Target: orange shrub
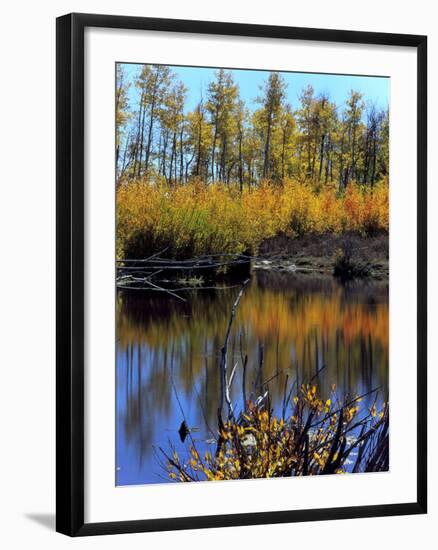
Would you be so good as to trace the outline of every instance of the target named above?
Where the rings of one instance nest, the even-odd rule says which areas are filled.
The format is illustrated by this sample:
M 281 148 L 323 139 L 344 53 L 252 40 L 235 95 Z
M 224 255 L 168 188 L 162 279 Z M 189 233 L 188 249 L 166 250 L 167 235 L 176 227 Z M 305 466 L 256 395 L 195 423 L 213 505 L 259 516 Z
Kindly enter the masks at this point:
M 117 191 L 117 253 L 119 257 L 143 257 L 166 248 L 167 254 L 177 258 L 181 258 L 211 253 L 256 253 L 261 242 L 280 233 L 293 237 L 309 233 L 354 231 L 367 235 L 379 230 L 388 230 L 389 217 L 388 202 L 388 184 L 384 181 L 370 189 L 351 183 L 342 196 L 333 186 L 327 186 L 316 192 L 310 185 L 287 179 L 281 185 L 263 182 L 260 186 L 240 191 L 238 186 L 219 183 L 207 184 L 197 181 L 186 184 L 170 186 L 164 183 L 150 183 L 146 181 L 136 181 L 119 184 Z

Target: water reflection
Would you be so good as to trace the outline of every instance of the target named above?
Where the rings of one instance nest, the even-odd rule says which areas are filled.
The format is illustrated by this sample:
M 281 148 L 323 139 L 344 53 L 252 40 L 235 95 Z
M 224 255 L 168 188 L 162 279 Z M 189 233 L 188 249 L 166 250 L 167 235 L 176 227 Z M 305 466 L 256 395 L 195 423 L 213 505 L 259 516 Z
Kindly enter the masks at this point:
M 201 442 L 209 438 L 209 426 L 215 428 L 220 387 L 218 367 L 220 353 L 231 308 L 237 294 L 237 287 L 220 290 L 199 290 L 185 293 L 186 303 L 163 294 L 138 291 L 118 292 L 117 304 L 117 485 L 167 482 L 152 449 L 168 448 L 170 441 L 183 455 L 184 447 L 179 441 L 178 431 L 184 416 L 189 426 L 198 428 L 195 437 Z M 258 272 L 253 277 L 240 303 L 233 326 L 229 348 L 229 365 L 239 364 L 235 376 L 233 400 L 242 405 L 242 379 L 241 358 L 248 354 L 246 382 L 248 389 L 255 379 L 261 353 L 263 357 L 262 380 L 269 380 L 275 406 L 280 407 L 286 378 L 308 381 L 324 366 L 316 379 L 324 397 L 329 394 L 332 384 L 336 384 L 341 395 L 366 391 L 381 385 L 383 397 L 388 390 L 388 286 L 381 283 L 355 282 L 343 287 L 332 278 L 305 275 Z

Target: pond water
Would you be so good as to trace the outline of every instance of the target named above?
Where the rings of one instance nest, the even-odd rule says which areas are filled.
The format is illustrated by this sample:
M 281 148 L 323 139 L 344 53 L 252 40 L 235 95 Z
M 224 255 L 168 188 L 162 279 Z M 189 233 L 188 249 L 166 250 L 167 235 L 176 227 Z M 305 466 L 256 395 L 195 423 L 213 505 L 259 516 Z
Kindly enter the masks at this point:
M 117 291 L 117 348 L 116 352 L 117 414 L 116 485 L 121 485 L 169 482 L 168 478 L 157 457 L 162 458 L 159 447 L 168 452 L 172 444 L 183 457 L 187 446 L 181 442 L 178 429 L 185 418 L 200 451 L 214 448 L 212 440 L 220 398 L 219 361 L 231 310 L 240 286 L 211 290 L 192 290 L 181 292 L 184 302 L 162 292 L 134 291 Z M 314 380 L 325 399 L 335 383 L 340 395 L 356 395 L 378 387 L 380 399 L 388 399 L 388 285 L 382 282 L 356 281 L 344 285 L 331 277 L 262 271 L 254 272 L 241 300 L 233 323 L 228 349 L 230 370 L 237 363 L 233 384 L 232 399 L 240 411 L 243 403 L 243 378 L 242 357 L 248 356 L 245 381 L 246 393 L 250 393 L 262 359 L 261 380 L 269 383 L 274 409 L 281 410 L 285 384 L 298 379 L 299 383 Z

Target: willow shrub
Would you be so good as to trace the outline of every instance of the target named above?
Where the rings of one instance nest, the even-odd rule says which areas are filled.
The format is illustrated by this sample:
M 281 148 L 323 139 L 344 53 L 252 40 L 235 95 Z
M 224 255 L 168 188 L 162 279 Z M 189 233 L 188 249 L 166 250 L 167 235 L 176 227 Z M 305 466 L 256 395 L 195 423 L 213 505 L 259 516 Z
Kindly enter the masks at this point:
M 278 234 L 284 234 L 293 237 L 309 233 L 342 232 L 352 231 L 367 235 L 380 230 L 388 230 L 388 184 L 384 181 L 374 186 L 373 190 L 351 183 L 342 195 L 330 185 L 317 191 L 310 185 L 286 180 L 280 185 L 267 182 L 250 190 L 245 189 L 241 193 L 237 185 L 207 184 L 197 181 L 181 185 L 170 185 L 137 181 L 119 184 L 117 191 L 117 252 L 119 257 L 141 258 L 165 249 L 167 257 L 186 258 L 206 254 L 229 253 L 256 253 L 261 242 Z

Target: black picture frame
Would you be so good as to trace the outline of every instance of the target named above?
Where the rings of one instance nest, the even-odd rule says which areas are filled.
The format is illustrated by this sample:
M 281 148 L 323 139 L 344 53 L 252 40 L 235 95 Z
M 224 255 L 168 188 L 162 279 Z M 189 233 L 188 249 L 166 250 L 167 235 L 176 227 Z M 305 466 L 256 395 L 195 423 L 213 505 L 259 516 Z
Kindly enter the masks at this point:
M 426 513 L 427 509 L 427 326 L 427 233 L 426 185 L 427 147 L 427 37 L 423 36 L 214 22 L 117 16 L 73 13 L 57 18 L 57 60 L 57 152 L 57 331 L 56 335 L 57 355 L 56 390 L 57 394 L 56 453 L 57 468 L 56 527 L 58 532 L 71 536 L 77 536 L 264 524 L 416 514 Z M 84 246 L 84 31 L 85 27 L 98 27 L 271 38 L 412 47 L 417 50 L 417 217 L 418 230 L 417 285 L 417 343 L 417 497 L 415 502 L 395 504 L 189 517 L 97 523 L 84 523 Z

